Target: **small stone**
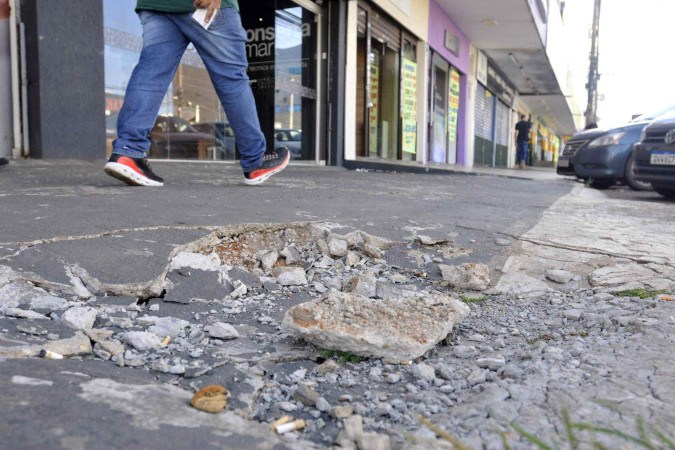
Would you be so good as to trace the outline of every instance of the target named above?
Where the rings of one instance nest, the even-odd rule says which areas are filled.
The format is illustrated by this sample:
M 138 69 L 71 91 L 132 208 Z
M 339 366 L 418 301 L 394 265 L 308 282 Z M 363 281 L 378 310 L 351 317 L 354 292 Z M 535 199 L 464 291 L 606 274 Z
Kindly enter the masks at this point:
M 454 266 L 440 265 L 438 266 L 441 271 L 443 279 L 448 282 L 453 286 L 460 289 L 464 289 L 481 291 L 486 290 L 490 282 L 489 274 L 489 270 L 487 266 L 483 264 L 469 263 L 471 264 L 462 264 L 458 266 Z
M 560 284 L 564 284 L 570 282 L 576 276 L 572 273 L 564 270 L 556 269 L 552 270 L 547 270 L 546 274 L 546 278 L 550 280 Z
M 470 346 L 458 345 L 453 348 L 453 352 L 455 356 L 461 359 L 467 359 L 475 356 L 479 353 L 474 346 Z
M 501 246 L 507 246 L 511 245 L 511 241 L 508 239 L 500 238 L 496 238 L 495 241 L 496 245 Z
M 393 274 L 389 276 L 389 281 L 396 284 L 400 284 L 405 283 L 408 281 L 406 277 L 404 275 L 400 274 L 396 273 L 398 274 Z
M 330 415 L 335 419 L 345 418 L 351 416 L 354 410 L 353 406 L 349 405 L 344 405 L 340 406 L 336 406 L 330 409 Z
M 417 378 L 422 379 L 429 381 L 433 381 L 436 377 L 434 368 L 428 365 L 423 363 L 418 363 L 420 364 L 415 364 L 412 368 L 412 372 Z
M 232 280 L 233 291 L 229 294 L 230 298 L 235 299 L 240 298 L 246 295 L 248 291 L 247 287 L 242 281 L 238 280 L 234 280 L 233 282 Z
M 279 291 L 280 287 L 278 284 L 268 280 L 263 282 L 263 286 L 266 291 L 271 292 Z
M 314 406 L 319 398 L 320 396 L 309 383 L 299 383 L 297 388 L 293 395 L 293 399 L 300 402 L 306 406 Z
M 327 359 L 326 361 L 319 365 L 315 367 L 314 371 L 318 374 L 323 375 L 327 374 L 328 373 L 336 372 L 339 368 L 338 364 L 333 360 L 331 359 Z
M 124 353 L 125 349 L 124 345 L 118 341 L 114 340 L 108 341 L 101 341 L 96 344 L 96 346 L 109 353 L 113 356 Z
M 223 340 L 229 340 L 238 338 L 239 334 L 237 330 L 230 324 L 221 322 L 217 322 L 217 323 L 207 326 L 203 330 L 210 334 L 208 335 L 212 338 Z
M 363 436 L 364 432 L 363 427 L 363 419 L 361 415 L 352 415 L 344 419 L 344 431 L 347 438 L 351 441 L 356 442 L 360 441 Z
M 330 256 L 336 257 L 340 258 L 346 256 L 348 251 L 348 245 L 347 241 L 340 239 L 332 238 L 328 243 L 329 252 Z
M 571 310 L 566 310 L 562 312 L 563 317 L 567 319 L 572 321 L 576 321 L 580 320 L 582 312 L 583 311 L 581 311 L 577 309 L 569 309 Z
M 359 450 L 391 450 L 391 445 L 390 438 L 388 435 L 372 433 L 364 433 L 360 440 L 358 444 Z
M 321 269 L 327 269 L 334 265 L 335 261 L 330 257 L 324 255 L 319 261 L 314 262 L 314 267 Z
M 98 343 L 96 343 L 93 348 L 93 353 L 103 360 L 109 360 L 112 358 L 112 354 L 102 349 Z
M 162 340 L 156 335 L 154 333 L 137 331 L 125 332 L 123 336 L 125 342 L 134 348 L 139 351 L 146 351 L 159 348 L 162 346 Z
M 401 380 L 401 376 L 399 374 L 395 373 L 389 373 L 385 378 L 387 382 L 391 384 L 395 384 L 399 382 Z
M 480 369 L 482 370 L 476 370 L 471 373 L 467 378 L 467 382 L 471 385 L 474 386 L 472 385 L 480 384 L 486 382 L 486 375 L 485 370 Z
M 159 318 L 155 318 L 153 325 L 149 327 L 147 331 L 155 334 L 162 338 L 169 336 L 174 338 L 180 335 L 186 327 L 191 324 L 187 321 L 171 317 L 163 317 Z
M 382 251 L 377 247 L 369 244 L 365 244 L 363 249 L 363 253 L 367 256 L 372 257 L 370 258 L 381 259 L 382 257 Z
M 316 401 L 316 407 L 319 411 L 323 412 L 327 412 L 331 409 L 331 405 L 330 404 L 325 398 L 321 397 L 319 397 Z
M 360 258 L 358 254 L 356 252 L 350 251 L 349 251 L 345 257 L 344 261 L 346 266 L 349 267 L 355 266 L 360 262 Z
M 0 309 L 0 312 L 4 312 L 5 316 L 11 317 L 28 319 L 45 320 L 49 320 L 51 319 L 43 314 L 41 314 L 33 311 L 16 308 L 5 308 L 4 311 Z
M 261 264 L 264 271 L 267 272 L 271 270 L 274 266 L 279 258 L 279 254 L 275 251 L 271 251 L 262 255 L 261 260 Z
M 499 373 L 501 376 L 501 378 L 507 378 L 515 380 L 520 380 L 525 372 L 521 368 L 516 365 L 511 363 L 504 366 Z
M 291 264 L 299 261 L 302 257 L 301 253 L 293 246 L 283 248 L 285 249 L 281 251 L 281 255 L 285 260 L 287 264 Z
M 159 311 L 160 307 L 160 305 L 158 304 L 153 304 L 148 308 L 149 310 L 154 312 Z
M 343 291 L 369 298 L 374 298 L 377 294 L 377 280 L 374 274 L 367 272 L 369 273 L 357 275 L 350 279 L 345 285 Z
M 281 402 L 277 403 L 277 406 L 282 410 L 288 412 L 293 412 L 297 410 L 298 408 L 296 404 L 292 402 L 290 402 L 284 401 L 286 402 Z
M 53 311 L 60 310 L 66 308 L 68 302 L 61 298 L 49 295 L 44 296 L 35 298 L 31 300 L 29 305 L 31 309 L 36 310 L 46 310 Z
M 276 275 L 277 281 L 280 285 L 285 286 L 300 286 L 308 284 L 308 282 L 304 268 L 298 267 L 286 267 Z
M 73 307 L 62 314 L 61 320 L 64 324 L 72 328 L 79 329 L 91 329 L 96 321 L 97 313 L 97 309 L 90 307 Z
M 328 290 L 326 286 L 323 284 L 319 282 L 315 282 L 314 284 L 314 288 L 317 292 L 321 293 L 325 293 Z
M 477 365 L 481 368 L 486 368 L 493 371 L 497 370 L 505 365 L 505 359 L 502 357 L 496 357 L 494 358 L 481 358 L 476 361 Z

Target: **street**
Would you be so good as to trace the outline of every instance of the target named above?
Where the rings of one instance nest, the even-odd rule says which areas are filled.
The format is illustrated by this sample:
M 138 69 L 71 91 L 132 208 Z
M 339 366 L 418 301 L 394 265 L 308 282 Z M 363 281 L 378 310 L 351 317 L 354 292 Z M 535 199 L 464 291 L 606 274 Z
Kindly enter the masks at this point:
M 564 419 L 639 435 L 635 421 L 644 420 L 654 440 L 658 431 L 673 438 L 675 384 L 675 301 L 675 205 L 652 192 L 633 192 L 621 186 L 598 192 L 568 178 L 532 179 L 469 174 L 406 174 L 295 165 L 260 187 L 244 187 L 239 167 L 230 164 L 153 162 L 153 168 L 167 180 L 165 188 L 130 188 L 103 174 L 100 163 L 34 160 L 13 162 L 0 170 L 0 398 L 0 433 L 7 448 L 312 448 L 409 449 L 454 448 L 434 427 L 439 427 L 469 448 L 533 448 L 520 428 L 549 444 L 569 442 Z M 291 333 L 282 323 L 289 310 L 335 291 L 368 297 L 372 303 L 443 295 L 471 308 L 449 334 L 423 356 L 412 358 L 361 357 L 339 348 L 319 348 Z M 188 402 L 197 390 L 211 384 L 223 385 L 231 394 L 226 411 L 216 415 L 194 410 Z M 446 272 L 460 266 L 469 270 L 485 266 L 490 280 L 483 288 L 450 280 Z M 626 442 L 613 434 L 576 431 L 581 444 L 617 448 Z M 279 435 L 267 425 L 285 415 L 305 420 L 305 428 Z M 391 329 L 404 335 L 417 324 L 400 322 Z M 300 281 L 283 281 L 289 268 L 300 269 Z M 39 357 L 43 348 L 65 355 L 63 360 Z

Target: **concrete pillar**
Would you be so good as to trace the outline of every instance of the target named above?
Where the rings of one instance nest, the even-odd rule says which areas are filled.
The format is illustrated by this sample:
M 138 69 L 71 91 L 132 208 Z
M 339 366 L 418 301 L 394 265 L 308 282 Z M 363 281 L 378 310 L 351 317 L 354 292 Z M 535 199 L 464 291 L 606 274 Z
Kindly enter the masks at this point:
M 0 0 L 0 157 L 10 158 L 12 153 L 13 143 L 13 124 L 12 101 L 11 64 L 9 26 L 9 18 L 10 12 L 8 0 Z
M 21 17 L 26 29 L 26 41 L 28 89 L 28 114 L 31 157 L 50 159 L 91 159 L 104 158 L 106 154 L 104 53 L 102 0 L 21 0 Z

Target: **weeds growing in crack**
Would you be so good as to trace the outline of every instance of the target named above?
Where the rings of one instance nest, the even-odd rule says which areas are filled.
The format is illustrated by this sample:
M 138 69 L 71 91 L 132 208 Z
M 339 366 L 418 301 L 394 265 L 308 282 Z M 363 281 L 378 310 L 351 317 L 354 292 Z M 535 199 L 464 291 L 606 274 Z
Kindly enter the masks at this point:
M 321 353 L 321 355 L 325 359 L 330 359 L 336 356 L 338 365 L 343 365 L 348 362 L 359 363 L 367 360 L 368 358 L 350 353 L 331 350 L 327 350 Z
M 627 443 L 649 450 L 675 450 L 675 441 L 660 430 L 652 426 L 647 425 L 641 416 L 636 419 L 635 432 L 638 434 L 632 434 L 618 430 L 614 428 L 600 426 L 589 423 L 571 422 L 567 410 L 562 410 L 568 447 L 571 450 L 579 450 L 582 439 L 579 432 L 589 433 L 593 449 L 602 450 L 609 449 L 597 440 L 601 436 L 609 436 L 621 439 Z M 562 450 L 558 443 L 547 443 L 533 434 L 526 431 L 516 423 L 512 423 L 512 427 L 521 437 L 541 450 Z M 508 436 L 503 432 L 500 433 L 503 445 L 505 450 L 511 450 Z
M 461 301 L 467 304 L 476 303 L 482 302 L 487 300 L 489 298 L 488 297 L 484 295 L 476 296 L 472 296 L 465 294 L 461 294 L 460 297 Z
M 621 291 L 614 294 L 618 297 L 638 297 L 641 299 L 653 298 L 660 294 L 668 294 L 669 292 L 665 290 L 649 290 L 642 288 L 636 288 L 638 289 L 633 289 Z

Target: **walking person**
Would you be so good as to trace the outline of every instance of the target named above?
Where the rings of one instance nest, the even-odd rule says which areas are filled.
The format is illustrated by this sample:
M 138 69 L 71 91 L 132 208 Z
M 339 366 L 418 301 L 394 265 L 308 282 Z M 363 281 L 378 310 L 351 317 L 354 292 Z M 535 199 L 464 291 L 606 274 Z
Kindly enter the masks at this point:
M 247 74 L 246 33 L 242 26 L 237 0 L 138 0 L 136 9 L 143 27 L 143 47 L 139 61 L 131 76 L 118 120 L 118 137 L 113 143 L 113 152 L 104 169 L 108 174 L 130 185 L 147 186 L 162 186 L 164 180 L 153 172 L 147 162 L 147 154 L 151 144 L 148 136 L 156 120 L 161 104 L 187 46 L 192 43 L 202 59 L 233 130 L 240 153 L 245 184 L 258 185 L 286 167 L 290 159 L 290 153 L 287 147 L 266 151 L 267 143 L 261 130 L 254 100 Z M 197 8 L 206 10 L 206 28 L 192 16 Z
M 517 132 L 516 140 L 517 146 L 517 159 L 518 167 L 522 169 L 527 165 L 528 149 L 530 137 L 530 131 L 532 124 L 528 119 L 527 121 L 525 115 L 521 113 L 520 120 L 516 125 L 515 128 Z

